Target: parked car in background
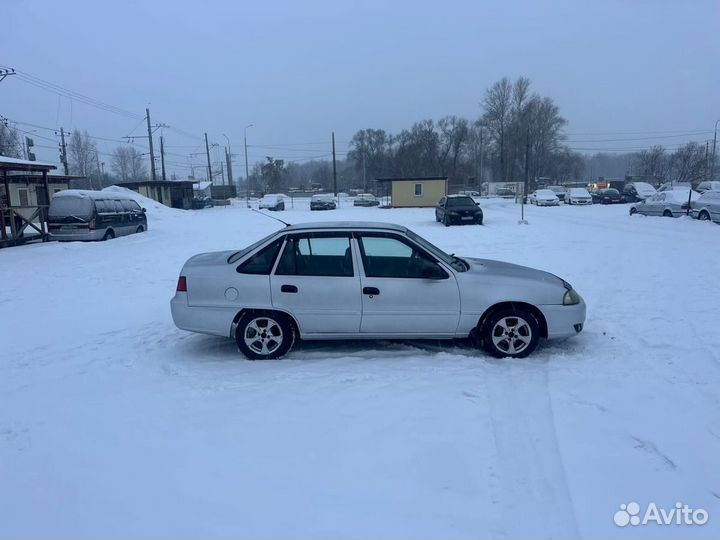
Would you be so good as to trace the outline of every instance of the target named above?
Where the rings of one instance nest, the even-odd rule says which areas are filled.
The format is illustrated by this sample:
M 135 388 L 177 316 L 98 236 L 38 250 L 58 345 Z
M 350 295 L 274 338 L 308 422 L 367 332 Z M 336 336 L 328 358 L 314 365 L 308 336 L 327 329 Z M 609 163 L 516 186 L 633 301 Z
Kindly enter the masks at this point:
M 625 185 L 621 194 L 624 203 L 633 202 L 639 202 L 657 193 L 657 190 L 650 184 L 643 182 L 633 182 L 625 184 Z
M 586 188 L 570 188 L 567 195 L 565 199 L 566 203 L 572 205 L 592 205 L 592 197 Z
M 332 210 L 336 209 L 337 205 L 333 195 L 329 194 L 316 194 L 311 197 L 310 206 L 310 210 Z
M 568 338 L 582 331 L 586 314 L 585 302 L 569 283 L 547 272 L 498 261 L 451 256 L 404 226 L 372 222 L 339 222 L 287 226 L 243 250 L 206 253 L 191 257 L 182 268 L 171 304 L 172 318 L 179 329 L 233 338 L 241 351 L 248 359 L 273 359 L 286 355 L 297 339 L 315 340 L 364 339 L 441 339 L 468 338 L 496 357 L 524 357 L 533 352 L 541 338 Z
M 698 186 L 696 190 L 700 193 L 704 193 L 707 191 L 716 191 L 720 192 L 720 181 L 702 181 Z
M 285 210 L 285 205 L 284 196 L 280 194 L 268 194 L 264 196 L 259 202 L 258 209 L 265 209 L 273 211 L 278 211 Z
M 61 241 L 86 240 L 106 240 L 121 236 L 147 231 L 147 218 L 145 209 L 140 206 L 131 195 L 115 191 L 63 190 L 52 196 L 48 211 L 48 231 L 51 239 Z
M 556 194 L 552 190 L 548 189 L 540 189 L 531 193 L 528 197 L 528 204 L 534 204 L 538 206 L 559 206 L 560 201 Z
M 552 190 L 556 195 L 560 201 L 564 201 L 566 200 L 567 190 L 564 186 L 548 186 L 547 190 L 548 189 Z
M 366 193 L 361 193 L 356 196 L 353 202 L 353 206 L 360 206 L 364 207 L 379 206 L 380 202 L 374 195 Z
M 690 196 L 691 202 L 696 200 L 701 196 L 697 192 L 686 189 L 678 188 L 676 189 L 657 193 L 648 197 L 643 201 L 633 204 L 630 208 L 629 215 L 640 214 L 650 216 L 677 217 L 688 214 L 688 200 Z
M 717 223 L 720 223 L 720 190 L 715 190 L 711 189 L 704 192 L 695 200 L 691 202 L 691 215 L 697 219 L 702 220 L 711 220 Z
M 514 197 L 515 193 L 512 189 L 508 188 L 499 188 L 495 190 L 495 195 L 499 197 Z
M 617 189 L 611 188 L 605 188 L 591 193 L 593 203 L 598 204 L 615 204 L 623 202 L 622 197 L 620 193 Z
M 193 209 L 201 209 L 214 207 L 214 202 L 212 198 L 208 196 L 199 196 L 194 198 L 193 197 L 192 206 Z
M 482 224 L 483 220 L 483 214 L 482 210 L 476 202 L 469 196 L 459 195 L 449 195 L 441 198 L 435 209 L 435 220 L 447 226 L 454 224 Z
M 466 190 L 464 191 L 460 191 L 459 190 L 458 195 L 465 195 L 471 197 L 479 197 L 481 196 L 480 192 L 471 190 Z

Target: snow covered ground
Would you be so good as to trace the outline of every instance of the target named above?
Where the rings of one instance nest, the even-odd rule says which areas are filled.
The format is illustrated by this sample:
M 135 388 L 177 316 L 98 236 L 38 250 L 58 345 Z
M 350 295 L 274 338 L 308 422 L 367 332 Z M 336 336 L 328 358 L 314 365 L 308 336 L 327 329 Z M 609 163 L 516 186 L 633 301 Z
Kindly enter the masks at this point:
M 446 228 L 434 222 L 432 209 L 391 210 L 343 206 L 335 212 L 309 212 L 306 200 L 277 215 L 292 222 L 345 219 L 387 221 L 406 225 L 451 253 L 504 260 L 548 270 L 570 281 L 588 302 L 587 329 L 575 339 L 541 346 L 529 360 L 494 360 L 465 343 L 344 342 L 302 343 L 282 361 L 244 361 L 231 340 L 185 333 L 174 328 L 168 308 L 181 264 L 196 252 L 243 247 L 282 225 L 238 205 L 186 212 L 147 203 L 150 231 L 102 243 L 38 244 L 0 250 L 0 537 L 137 537 L 386 538 L 555 537 L 625 538 L 716 537 L 720 535 L 720 352 L 718 268 L 720 260 L 720 227 L 692 220 L 627 216 L 627 206 L 526 208 L 529 225 L 518 225 L 519 207 L 509 201 L 483 201 L 486 225 Z M 709 512 L 706 525 L 616 527 L 612 515 L 630 501 L 671 509 L 677 501 Z

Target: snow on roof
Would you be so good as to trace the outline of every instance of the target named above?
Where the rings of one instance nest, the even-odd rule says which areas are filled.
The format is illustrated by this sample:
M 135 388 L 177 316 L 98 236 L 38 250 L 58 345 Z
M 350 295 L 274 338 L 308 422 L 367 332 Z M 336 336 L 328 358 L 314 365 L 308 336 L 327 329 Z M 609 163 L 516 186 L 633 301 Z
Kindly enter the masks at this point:
M 135 199 L 135 197 L 122 191 L 115 191 L 108 188 L 99 191 L 95 190 L 71 189 L 60 191 L 54 195 L 63 197 L 72 196 L 93 199 L 105 199 L 109 198 L 118 199 Z
M 203 191 L 205 190 L 213 184 L 211 181 L 203 181 L 193 184 L 193 189 L 196 190 Z
M 0 164 L 11 166 L 15 165 L 21 168 L 55 169 L 57 168 L 54 164 L 42 162 L 26 160 L 8 157 L 4 156 L 0 156 Z

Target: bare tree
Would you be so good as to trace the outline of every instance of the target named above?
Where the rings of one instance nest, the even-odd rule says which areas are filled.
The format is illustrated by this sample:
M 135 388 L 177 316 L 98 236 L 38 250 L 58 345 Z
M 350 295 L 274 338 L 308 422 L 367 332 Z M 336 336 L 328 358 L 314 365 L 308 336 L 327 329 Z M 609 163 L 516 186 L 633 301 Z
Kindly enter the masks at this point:
M 648 178 L 653 178 L 660 181 L 664 180 L 668 172 L 670 161 L 664 149 L 661 145 L 656 145 L 648 150 L 644 150 L 634 155 L 633 161 L 638 174 Z
M 670 157 L 670 170 L 674 180 L 678 182 L 700 182 L 704 177 L 705 169 L 706 165 L 705 150 L 701 145 L 696 142 L 690 142 L 676 150 Z
M 119 178 L 121 182 L 136 181 L 141 181 L 147 179 L 147 170 L 142 156 L 137 149 L 131 146 L 118 146 L 113 152 L 111 159 L 111 167 L 113 171 Z
M 440 147 L 440 161 L 442 172 L 447 172 L 446 162 L 449 156 L 451 165 L 449 174 L 451 182 L 457 182 L 458 162 L 461 155 L 467 142 L 469 134 L 469 125 L 466 119 L 452 115 L 444 117 L 438 122 Z
M 507 170 L 506 141 L 511 112 L 512 92 L 513 85 L 506 76 L 487 90 L 482 104 L 484 111 L 483 120 L 488 129 L 491 139 L 496 147 L 499 157 L 499 176 L 501 180 L 507 180 Z
M 97 149 L 95 143 L 91 140 L 87 131 L 73 131 L 67 146 L 68 148 L 69 166 L 71 174 L 87 177 L 97 173 Z
M 20 158 L 22 155 L 22 139 L 18 130 L 15 128 L 0 121 L 0 155 L 13 158 Z

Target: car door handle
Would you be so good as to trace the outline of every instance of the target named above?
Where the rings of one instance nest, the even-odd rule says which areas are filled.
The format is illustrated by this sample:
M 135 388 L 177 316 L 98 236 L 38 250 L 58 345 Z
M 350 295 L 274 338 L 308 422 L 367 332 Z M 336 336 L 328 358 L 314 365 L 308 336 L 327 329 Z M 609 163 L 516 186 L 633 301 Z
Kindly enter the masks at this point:
M 293 285 L 291 285 L 285 284 L 281 286 L 281 292 L 286 293 L 297 293 L 298 291 L 298 287 Z
M 363 290 L 363 294 L 374 296 L 379 295 L 380 293 L 379 289 L 375 287 L 364 287 Z

